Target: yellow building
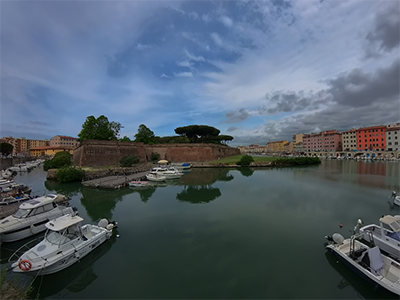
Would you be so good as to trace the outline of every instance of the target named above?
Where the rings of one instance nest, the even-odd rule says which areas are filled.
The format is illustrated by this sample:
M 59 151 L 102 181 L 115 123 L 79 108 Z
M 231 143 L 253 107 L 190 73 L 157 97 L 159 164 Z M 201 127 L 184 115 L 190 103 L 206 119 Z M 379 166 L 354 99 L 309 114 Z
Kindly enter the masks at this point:
M 41 157 L 42 156 L 52 156 L 59 152 L 66 151 L 70 153 L 71 154 L 73 154 L 73 149 L 68 149 L 64 147 L 57 147 L 49 146 L 45 146 L 43 147 L 39 147 L 31 148 L 29 151 L 31 156 Z
M 283 152 L 284 150 L 284 145 L 290 142 L 286 140 L 282 141 L 279 141 L 269 142 L 266 146 L 268 152 Z

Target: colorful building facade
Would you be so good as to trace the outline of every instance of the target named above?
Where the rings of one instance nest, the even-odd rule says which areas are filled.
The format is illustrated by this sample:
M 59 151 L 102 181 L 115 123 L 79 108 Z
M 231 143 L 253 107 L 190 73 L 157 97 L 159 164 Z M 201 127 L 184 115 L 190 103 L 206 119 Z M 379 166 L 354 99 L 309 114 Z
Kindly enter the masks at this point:
M 388 126 L 380 125 L 378 126 L 374 126 L 361 128 L 357 129 L 357 150 L 361 151 L 370 150 L 386 150 L 386 138 L 385 133 Z

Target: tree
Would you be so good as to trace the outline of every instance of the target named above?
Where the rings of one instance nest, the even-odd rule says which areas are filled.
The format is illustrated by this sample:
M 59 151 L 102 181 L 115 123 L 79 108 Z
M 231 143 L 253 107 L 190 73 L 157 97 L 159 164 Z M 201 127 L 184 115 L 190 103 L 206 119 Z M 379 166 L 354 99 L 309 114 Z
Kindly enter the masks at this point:
M 134 142 L 141 142 L 145 144 L 153 144 L 155 141 L 155 136 L 153 131 L 152 131 L 143 124 L 141 124 L 138 129 L 138 133 L 134 135 L 135 139 Z
M 121 124 L 117 122 L 110 122 L 106 116 L 102 115 L 97 118 L 97 119 L 93 116 L 89 116 L 86 120 L 82 126 L 82 130 L 78 135 L 78 141 L 82 141 L 87 139 L 115 141 L 118 140 L 120 129 L 123 128 Z
M 122 139 L 121 137 L 119 141 L 124 142 L 131 142 L 130 138 L 128 136 L 124 136 Z
M 228 141 L 232 141 L 234 138 L 232 136 L 226 135 L 219 135 L 213 139 L 221 143 L 227 144 Z
M 12 153 L 14 147 L 11 144 L 3 142 L 4 143 L 0 143 L 0 152 L 3 154 L 1 155 L 5 155 L 7 156 Z
M 199 139 L 200 141 L 201 142 L 205 142 L 210 141 L 215 137 L 219 135 L 220 132 L 221 131 L 213 127 L 205 125 L 188 125 L 190 126 L 179 127 L 175 129 L 175 133 L 182 136 L 186 136 L 192 143 L 196 143 Z

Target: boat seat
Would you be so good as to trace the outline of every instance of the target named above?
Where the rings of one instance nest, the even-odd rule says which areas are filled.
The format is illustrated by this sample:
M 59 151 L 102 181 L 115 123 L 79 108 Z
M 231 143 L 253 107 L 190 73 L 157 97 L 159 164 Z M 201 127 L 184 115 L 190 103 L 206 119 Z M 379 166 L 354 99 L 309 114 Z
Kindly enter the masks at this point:
M 389 280 L 394 283 L 400 280 L 400 268 L 395 265 L 392 263 L 385 277 Z

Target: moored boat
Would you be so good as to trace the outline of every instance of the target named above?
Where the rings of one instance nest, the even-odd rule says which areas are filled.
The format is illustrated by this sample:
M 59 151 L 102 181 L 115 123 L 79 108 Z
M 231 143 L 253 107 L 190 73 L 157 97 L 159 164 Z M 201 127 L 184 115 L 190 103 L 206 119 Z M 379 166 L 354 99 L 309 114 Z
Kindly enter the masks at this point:
M 341 235 L 336 233 L 331 237 L 326 235 L 326 237 L 329 242 L 325 247 L 334 254 L 349 267 L 363 278 L 397 295 L 400 295 L 400 263 L 388 256 L 382 254 L 378 246 L 370 247 L 357 239 L 359 235 L 354 235 L 350 238 L 344 239 Z
M 384 215 L 379 220 L 379 225 L 371 224 L 364 226 L 359 229 L 361 236 L 364 240 L 370 243 L 379 247 L 380 249 L 393 256 L 395 259 L 400 260 L 400 216 Z
M 98 225 L 87 224 L 81 225 L 83 219 L 78 214 L 74 213 L 61 216 L 46 223 L 45 226 L 47 229 L 44 239 L 33 247 L 21 255 L 11 266 L 13 272 L 21 272 L 36 275 L 45 275 L 55 273 L 68 267 L 77 262 L 93 250 L 109 239 L 112 235 L 116 222 L 109 222 L 105 219 L 100 220 Z M 11 260 L 19 253 L 18 249 L 10 259 Z
M 155 173 L 150 173 L 146 175 L 147 180 L 152 181 L 153 181 L 159 182 L 166 181 L 166 177 L 162 175 Z
M 133 180 L 128 183 L 128 184 L 130 187 L 141 188 L 147 187 L 151 185 L 152 184 L 148 181 L 141 181 L 137 180 Z
M 68 206 L 61 205 L 57 205 L 56 202 L 60 195 L 52 194 L 48 194 L 41 197 L 34 198 L 23 202 L 20 204 L 18 209 L 11 215 L 0 220 L 0 242 L 13 242 L 34 235 L 43 231 L 46 229 L 45 224 L 50 220 L 64 215 L 73 213 L 73 208 Z

